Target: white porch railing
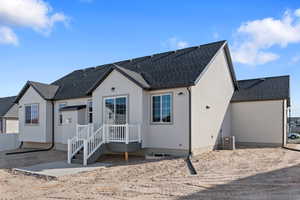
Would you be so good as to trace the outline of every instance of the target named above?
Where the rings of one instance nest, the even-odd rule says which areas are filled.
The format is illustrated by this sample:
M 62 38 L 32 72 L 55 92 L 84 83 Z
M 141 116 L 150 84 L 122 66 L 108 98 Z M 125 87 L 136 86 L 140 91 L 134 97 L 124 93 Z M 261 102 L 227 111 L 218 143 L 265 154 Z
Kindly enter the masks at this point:
M 79 137 L 75 137 L 71 139 L 68 139 L 68 163 L 71 164 L 71 161 L 74 155 L 78 153 L 83 146 L 84 144 L 84 140 L 77 138 Z
M 81 125 L 77 124 L 76 127 L 76 136 L 81 139 L 86 139 L 92 135 L 93 133 L 93 124 L 83 125 Z
M 68 162 L 70 163 L 73 156 L 83 147 L 84 154 L 83 159 L 83 165 L 87 165 L 88 158 L 104 143 L 117 142 L 124 143 L 128 144 L 132 142 L 137 142 L 141 143 L 142 140 L 141 135 L 141 125 L 137 124 L 136 125 L 132 124 L 115 125 L 105 124 L 98 129 L 94 133 L 93 128 L 93 124 L 87 125 L 76 125 L 76 136 L 73 138 L 68 140 Z
M 106 143 L 113 142 L 122 142 L 127 144 L 130 142 L 141 142 L 141 134 L 140 125 L 127 124 L 121 125 L 113 125 L 105 124 L 104 127 L 106 135 L 105 134 L 105 139 Z

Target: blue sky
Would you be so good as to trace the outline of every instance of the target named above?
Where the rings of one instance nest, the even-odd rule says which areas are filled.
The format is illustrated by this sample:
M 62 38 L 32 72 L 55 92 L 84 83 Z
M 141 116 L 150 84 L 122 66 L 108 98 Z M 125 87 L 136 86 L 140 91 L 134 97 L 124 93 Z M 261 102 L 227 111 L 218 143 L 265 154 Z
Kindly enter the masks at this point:
M 129 1 L 73 0 L 20 0 L 25 2 L 14 9 L 15 4 L 11 3 L 19 0 L 5 0 L 0 2 L 0 57 L 1 63 L 0 96 L 8 96 L 17 94 L 27 80 L 31 80 L 49 83 L 76 69 L 94 66 L 125 59 L 142 56 L 188 46 L 192 46 L 219 40 L 228 40 L 234 60 L 235 69 L 238 79 L 244 79 L 269 76 L 286 75 L 291 75 L 292 109 L 300 116 L 300 67 L 300 9 L 300 2 L 295 0 L 274 1 L 211 1 L 207 2 L 194 0 L 185 1 L 173 0 Z

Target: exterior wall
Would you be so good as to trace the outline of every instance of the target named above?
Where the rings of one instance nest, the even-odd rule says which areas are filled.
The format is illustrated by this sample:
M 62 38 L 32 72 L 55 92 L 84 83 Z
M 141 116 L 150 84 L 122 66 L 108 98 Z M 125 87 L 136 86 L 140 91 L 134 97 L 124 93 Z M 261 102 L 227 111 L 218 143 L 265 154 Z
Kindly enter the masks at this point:
M 152 91 L 146 91 L 125 77 L 117 71 L 113 71 L 93 93 L 93 103 L 94 117 L 93 117 L 95 128 L 100 127 L 103 123 L 103 97 L 120 96 L 120 95 L 128 96 L 128 123 L 133 124 L 142 124 L 142 148 L 148 148 L 149 152 L 153 149 L 160 149 L 160 152 L 167 150 L 177 149 L 186 150 L 188 149 L 188 93 L 186 88 Z M 151 95 L 161 93 L 173 93 L 173 120 L 172 124 L 165 125 L 151 124 Z M 114 92 L 110 89 L 114 87 Z M 178 95 L 181 91 L 183 95 Z
M 232 134 L 232 127 L 231 123 L 232 125 L 231 109 L 231 104 L 230 104 L 227 109 L 223 122 L 221 128 L 221 132 L 220 130 L 221 134 L 220 136 L 221 138 L 224 137 L 231 136 Z
M 101 84 L 93 93 L 93 108 L 94 114 L 93 118 L 95 129 L 99 128 L 103 123 L 103 100 L 105 97 L 118 96 L 122 95 L 123 96 L 128 96 L 128 123 L 133 124 L 142 124 L 144 120 L 143 119 L 143 89 L 125 77 L 119 72 L 114 70 Z M 111 89 L 113 86 L 115 89 L 113 92 Z
M 202 76 L 196 86 L 191 87 L 192 95 L 192 150 L 195 155 L 203 149 L 208 150 L 213 148 L 218 142 L 219 134 L 224 117 L 234 91 L 234 87 L 231 75 L 228 66 L 224 51 L 222 49 L 216 56 L 212 63 L 208 66 L 207 70 L 203 72 Z
M 14 104 L 7 112 L 4 116 L 4 118 L 18 118 L 18 105 L 16 104 Z
M 143 147 L 149 149 L 148 153 L 154 152 L 161 153 L 172 153 L 172 150 L 183 150 L 187 153 L 188 149 L 189 127 L 189 94 L 187 88 L 178 88 L 176 89 L 163 90 L 153 91 L 145 91 L 143 99 L 144 99 L 144 123 L 143 130 L 145 131 L 143 135 Z M 172 110 L 173 111 L 172 116 L 173 120 L 171 124 L 155 124 L 151 123 L 151 96 L 154 94 L 160 94 L 163 93 L 171 93 L 173 101 Z
M 19 121 L 20 137 L 20 141 L 29 142 L 50 142 L 51 140 L 51 130 L 47 129 L 47 124 L 48 120 L 51 120 L 51 116 L 49 119 L 49 114 L 47 114 L 47 110 L 49 110 L 49 103 L 45 100 L 31 87 L 30 87 L 19 101 Z M 28 104 L 32 104 L 34 103 L 39 104 L 39 124 L 35 125 L 26 125 L 25 122 L 25 105 Z
M 18 137 L 20 135 L 16 134 L 0 134 L 0 151 L 10 150 L 17 149 L 20 144 Z
M 63 116 L 63 119 L 71 119 L 71 123 L 67 123 L 59 124 L 59 113 L 60 115 L 59 108 L 59 104 L 66 103 L 68 107 L 69 106 L 80 105 L 86 105 L 89 98 L 80 98 L 76 99 L 72 99 L 55 101 L 55 111 L 54 109 L 55 114 L 54 118 L 55 122 L 55 143 L 57 143 L 57 146 L 62 146 L 58 144 L 67 144 L 67 140 L 75 136 L 76 130 L 76 124 L 78 123 L 84 125 L 82 124 L 87 124 L 87 117 L 86 110 L 82 109 L 79 116 L 80 120 L 78 118 L 78 111 L 66 111 L 62 112 Z
M 283 106 L 283 100 L 275 100 L 273 101 L 260 101 L 244 102 L 232 103 L 231 107 L 232 125 L 232 135 L 234 135 L 236 139 L 236 142 L 241 143 L 263 144 L 264 145 L 270 144 L 271 145 L 275 144 L 280 146 L 282 144 L 283 132 L 284 128 L 283 119 L 285 111 L 283 109 L 286 109 L 286 102 L 285 104 L 285 108 Z M 286 122 L 286 118 L 284 121 Z
M 5 133 L 19 133 L 19 123 L 18 119 L 5 119 Z

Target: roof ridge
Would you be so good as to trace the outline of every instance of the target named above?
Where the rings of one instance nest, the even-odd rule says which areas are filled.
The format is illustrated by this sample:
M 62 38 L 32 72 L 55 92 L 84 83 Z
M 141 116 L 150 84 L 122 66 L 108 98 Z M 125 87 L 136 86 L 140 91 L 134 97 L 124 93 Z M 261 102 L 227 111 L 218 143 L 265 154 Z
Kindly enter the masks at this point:
M 290 77 L 290 75 L 281 75 L 279 76 L 274 76 L 264 77 L 254 78 L 248 79 L 236 80 L 239 82 L 247 81 L 251 81 L 263 79 L 270 79 L 277 78 L 286 77 Z
M 163 54 L 168 53 L 172 53 L 184 50 L 193 48 L 197 48 L 206 46 L 213 45 L 219 43 L 223 43 L 228 41 L 226 40 L 222 40 L 218 41 L 202 44 L 179 49 L 167 51 L 162 52 L 148 55 L 144 56 L 140 56 L 132 58 L 121 60 L 113 62 L 103 64 L 91 67 L 84 68 L 75 70 L 72 72 L 82 71 L 93 68 L 96 69 L 103 67 L 115 64 L 122 62 L 128 61 L 129 62 L 139 59 L 148 57 L 150 58 L 154 56 L 155 55 Z

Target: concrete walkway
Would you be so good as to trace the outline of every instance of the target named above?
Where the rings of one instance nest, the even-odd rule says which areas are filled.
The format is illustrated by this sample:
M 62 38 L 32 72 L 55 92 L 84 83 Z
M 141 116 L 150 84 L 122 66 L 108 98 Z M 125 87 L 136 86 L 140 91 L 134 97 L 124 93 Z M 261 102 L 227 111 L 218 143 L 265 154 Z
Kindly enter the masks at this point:
M 58 161 L 56 162 L 52 162 L 40 164 L 35 165 L 27 167 L 15 168 L 13 170 L 27 173 L 31 174 L 44 176 L 51 177 L 58 177 L 75 174 L 77 173 L 91 171 L 98 169 L 103 168 L 110 166 L 111 166 L 111 164 L 105 163 L 97 163 L 89 165 L 85 167 L 80 164 L 69 164 L 65 161 Z
M 55 150 L 38 152 L 10 155 L 6 155 L 6 153 L 11 152 L 22 152 L 27 151 L 33 149 L 15 149 L 17 150 L 5 151 L 0 151 L 0 169 L 4 169 L 19 168 L 40 164 L 52 162 L 62 161 L 66 161 L 67 159 L 67 153 L 63 151 L 57 151 Z

